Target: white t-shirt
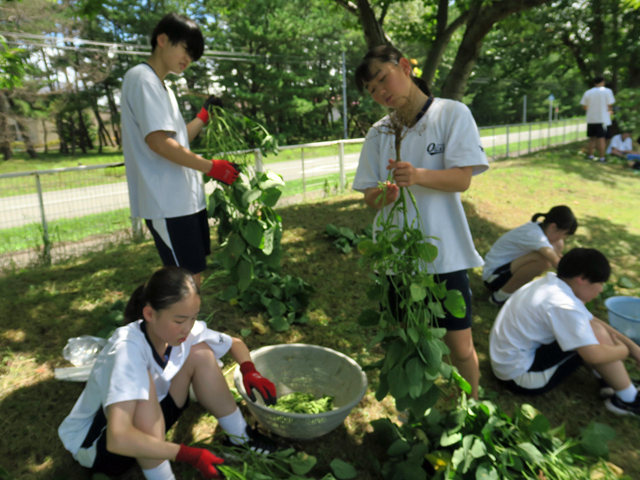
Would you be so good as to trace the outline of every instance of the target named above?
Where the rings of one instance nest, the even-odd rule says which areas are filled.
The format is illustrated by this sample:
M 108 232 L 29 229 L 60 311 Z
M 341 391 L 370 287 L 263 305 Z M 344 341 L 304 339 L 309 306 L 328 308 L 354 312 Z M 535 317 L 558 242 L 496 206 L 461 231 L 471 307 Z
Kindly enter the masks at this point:
M 627 137 L 624 141 L 621 134 L 616 134 L 618 135 L 613 136 L 606 151 L 607 154 L 611 154 L 613 147 L 620 151 L 633 151 L 633 146 L 632 137 Z
M 598 124 L 611 125 L 611 121 L 608 109 L 608 106 L 615 103 L 615 99 L 612 90 L 603 86 L 599 87 L 595 87 L 585 92 L 580 102 L 581 105 L 587 106 L 586 121 L 589 124 Z
M 124 155 L 132 216 L 147 219 L 171 218 L 196 213 L 206 208 L 204 189 L 201 172 L 176 164 L 153 152 L 145 141 L 146 136 L 155 131 L 163 131 L 185 148 L 189 149 L 189 139 L 185 123 L 172 90 L 166 87 L 149 65 L 141 64 L 132 68 L 125 74 L 122 87 L 121 110 Z
M 488 162 L 482 146 L 476 124 L 468 108 L 460 102 L 445 99 L 435 98 L 431 106 L 415 126 L 405 132 L 401 147 L 401 159 L 412 163 L 415 167 L 440 170 L 458 167 L 473 167 L 473 176 L 488 170 Z M 422 230 L 425 236 L 435 236 L 441 240 L 430 240 L 438 249 L 438 255 L 433 265 L 428 265 L 428 272 L 446 273 L 480 266 L 484 263 L 475 249 L 467 221 L 458 192 L 445 192 L 415 185 L 408 187 L 415 196 L 420 216 Z M 368 132 L 361 153 L 359 163 L 353 185 L 353 189 L 361 191 L 378 186 L 378 182 L 387 180 L 389 172 L 386 168 L 390 159 L 396 159 L 394 135 L 385 133 L 388 116 L 375 124 Z M 407 215 L 410 223 L 417 217 L 412 201 L 407 201 Z M 393 205 L 389 205 L 379 210 L 374 221 L 374 229 L 379 229 L 376 222 L 381 215 L 388 215 Z M 404 221 L 401 215 L 397 215 L 393 222 L 401 227 Z
M 208 329 L 204 321 L 196 321 L 185 342 L 178 346 L 172 348 L 164 370 L 154 358 L 154 351 L 140 327 L 144 320 L 139 320 L 116 330 L 97 358 L 85 388 L 72 410 L 59 427 L 58 433 L 64 445 L 82 465 L 89 466 L 93 465 L 93 459 L 78 458 L 85 450 L 79 450 L 100 407 L 106 412 L 106 407 L 115 403 L 134 400 L 149 400 L 149 381 L 148 372 L 150 372 L 155 385 L 158 401 L 162 401 L 169 391 L 172 379 L 182 367 L 194 345 L 205 341 L 218 359 L 228 352 L 232 343 L 232 338 L 225 334 Z
M 510 262 L 527 254 L 545 247 L 553 248 L 539 223 L 535 222 L 529 222 L 504 234 L 494 243 L 484 259 L 485 263 L 482 275 L 482 280 L 487 280 L 490 275 L 498 268 Z
M 536 350 L 541 346 L 557 341 L 563 351 L 571 351 L 583 346 L 599 344 L 590 324 L 593 317 L 581 300 L 577 298 L 568 284 L 562 280 L 553 272 L 548 272 L 545 276 L 523 286 L 512 295 L 501 309 L 490 333 L 490 356 L 492 369 L 497 378 L 504 380 L 512 380 L 527 372 L 534 362 Z

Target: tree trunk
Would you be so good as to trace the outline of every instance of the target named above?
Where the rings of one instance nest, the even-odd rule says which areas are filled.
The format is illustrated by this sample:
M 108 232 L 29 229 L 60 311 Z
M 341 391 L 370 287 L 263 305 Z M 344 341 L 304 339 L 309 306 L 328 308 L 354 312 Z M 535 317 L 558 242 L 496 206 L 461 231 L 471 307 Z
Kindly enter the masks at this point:
M 357 10 L 361 25 L 363 29 L 365 40 L 369 49 L 381 45 L 391 45 L 391 41 L 386 36 L 380 22 L 376 19 L 375 14 L 368 0 L 357 0 L 358 10 Z
M 4 92 L 0 91 L 0 152 L 2 153 L 4 161 L 8 161 L 12 158 L 11 139 L 8 127 L 7 115 L 8 109 L 7 101 Z
M 26 151 L 30 159 L 36 159 L 37 155 L 27 128 L 24 123 L 16 118 L 16 126 L 18 131 L 20 131 Z
M 491 4 L 484 8 L 480 8 L 483 1 L 479 0 L 474 3 L 471 8 L 466 30 L 459 48 L 451 70 L 443 86 L 441 93 L 441 97 L 459 100 L 463 97 L 465 89 L 474 67 L 479 57 L 484 38 L 489 32 L 494 24 L 511 14 L 526 10 L 550 2 L 550 0 L 503 0 Z
M 48 144 L 48 133 L 45 119 L 42 119 L 43 132 L 44 142 L 44 153 L 47 154 L 49 153 Z
M 65 139 L 64 130 L 64 124 L 62 120 L 62 115 L 56 115 L 56 126 L 59 139 L 59 154 L 68 154 L 69 152 L 67 143 Z
M 82 108 L 77 110 L 79 118 L 79 125 L 81 133 L 81 137 L 82 141 L 81 143 L 82 151 L 86 154 L 87 146 L 91 151 L 94 147 L 93 143 L 92 141 L 87 127 L 84 120 L 83 115 Z
M 108 85 L 104 84 L 110 110 L 111 122 L 113 132 L 117 146 L 120 148 L 122 147 L 120 131 L 120 117 L 118 112 L 117 107 L 113 98 L 112 93 Z
M 449 43 L 454 32 L 466 22 L 469 16 L 469 11 L 464 12 L 447 27 L 448 15 L 448 0 L 441 0 L 439 5 L 437 19 L 438 25 L 435 39 L 429 50 L 429 52 L 425 61 L 421 78 L 425 81 L 427 85 L 431 86 L 435 78 L 436 73 L 444 52 Z

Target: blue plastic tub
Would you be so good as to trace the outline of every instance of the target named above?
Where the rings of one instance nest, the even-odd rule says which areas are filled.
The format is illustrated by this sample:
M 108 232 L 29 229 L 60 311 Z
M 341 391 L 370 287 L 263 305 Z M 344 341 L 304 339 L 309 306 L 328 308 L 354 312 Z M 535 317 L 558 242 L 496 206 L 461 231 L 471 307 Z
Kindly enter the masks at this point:
M 640 344 L 640 298 L 634 297 L 616 296 L 606 299 L 604 303 L 608 310 L 609 322 L 614 328 L 639 344 Z

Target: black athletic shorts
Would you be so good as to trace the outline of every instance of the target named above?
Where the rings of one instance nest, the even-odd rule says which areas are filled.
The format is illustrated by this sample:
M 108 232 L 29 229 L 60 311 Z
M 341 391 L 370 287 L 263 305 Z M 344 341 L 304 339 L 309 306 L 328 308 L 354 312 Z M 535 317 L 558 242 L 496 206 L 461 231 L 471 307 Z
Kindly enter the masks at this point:
M 485 281 L 484 284 L 491 292 L 495 292 L 499 290 L 510 280 L 512 276 L 511 269 L 511 262 L 510 262 L 497 268 L 492 272 L 491 276 L 498 275 L 490 281 Z
M 454 316 L 443 306 L 445 318 L 436 319 L 438 327 L 445 328 L 452 331 L 457 330 L 464 330 L 472 326 L 472 322 L 471 305 L 472 295 L 469 284 L 469 280 L 466 269 L 459 271 L 434 275 L 436 282 L 445 282 L 447 290 L 460 290 L 466 304 L 466 312 L 464 318 L 459 318 Z M 389 307 L 397 320 L 404 317 L 404 308 L 399 306 L 399 297 L 395 288 L 390 288 L 388 294 Z M 427 296 L 425 302 L 429 301 Z
M 601 124 L 587 124 L 587 137 L 592 138 L 594 137 L 599 138 L 607 138 L 607 129 Z
M 114 476 L 121 475 L 133 466 L 136 462 L 135 458 L 112 453 L 106 450 L 106 419 L 102 406 L 97 413 L 81 447 L 87 449 L 92 448 L 96 448 L 96 455 L 94 463 L 90 470 L 96 473 L 103 473 L 110 476 Z M 189 404 L 189 399 L 188 395 L 183 409 L 178 407 L 169 393 L 160 403 L 165 423 L 165 433 L 172 427 Z
M 206 209 L 194 214 L 178 217 L 151 220 L 144 219 L 153 237 L 158 251 L 164 266 L 178 266 L 186 268 L 193 274 L 200 273 L 206 269 L 206 258 L 211 252 L 210 231 Z
M 542 345 L 536 350 L 534 361 L 531 367 L 529 368 L 528 373 L 543 372 L 553 367 L 557 366 L 557 368 L 547 383 L 539 388 L 525 388 L 517 384 L 512 380 L 507 381 L 499 380 L 511 390 L 521 394 L 534 395 L 539 395 L 547 392 L 551 390 L 561 383 L 567 377 L 584 364 L 582 358 L 575 350 L 567 351 L 563 351 L 560 347 L 556 340 L 552 344 Z

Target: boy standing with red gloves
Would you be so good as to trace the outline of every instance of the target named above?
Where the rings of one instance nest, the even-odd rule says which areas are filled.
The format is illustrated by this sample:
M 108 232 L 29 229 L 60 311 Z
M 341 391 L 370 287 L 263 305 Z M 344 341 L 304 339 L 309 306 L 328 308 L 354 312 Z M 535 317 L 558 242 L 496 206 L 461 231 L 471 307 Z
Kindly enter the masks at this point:
M 189 269 L 199 285 L 201 272 L 206 269 L 206 256 L 210 254 L 210 238 L 204 189 L 201 172 L 228 185 L 237 179 L 239 172 L 236 164 L 222 160 L 208 160 L 189 150 L 189 144 L 200 132 L 208 120 L 208 108 L 213 105 L 222 106 L 221 101 L 212 95 L 196 118 L 186 124 L 179 110 L 178 104 L 172 90 L 164 85 L 164 80 L 169 73 L 182 74 L 192 61 L 198 61 L 204 50 L 204 40 L 198 24 L 183 16 L 172 13 L 162 18 L 151 35 L 152 54 L 146 62 L 132 68 L 125 74 L 122 90 L 121 108 L 122 114 L 123 145 L 132 217 L 144 218 L 153 237 L 164 266 L 175 265 Z

